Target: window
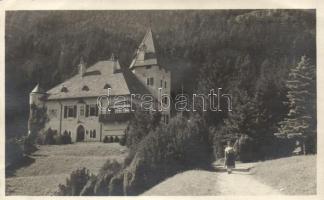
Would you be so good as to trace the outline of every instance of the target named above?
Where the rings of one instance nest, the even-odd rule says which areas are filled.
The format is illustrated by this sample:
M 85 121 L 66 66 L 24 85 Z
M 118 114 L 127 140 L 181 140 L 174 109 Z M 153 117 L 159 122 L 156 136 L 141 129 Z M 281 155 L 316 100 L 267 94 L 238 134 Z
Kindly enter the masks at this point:
M 107 89 L 112 87 L 108 84 L 105 84 L 104 89 Z
M 84 105 L 81 105 L 80 107 L 80 111 L 79 115 L 82 116 L 84 116 L 85 112 L 84 107 Z
M 167 81 L 165 81 L 164 86 L 166 89 L 167 87 Z
M 89 87 L 85 85 L 86 86 L 83 86 L 82 90 L 85 91 L 89 91 Z
M 61 92 L 68 92 L 68 90 L 64 85 L 61 89 Z
M 73 117 L 75 118 L 76 116 L 77 107 L 75 106 L 64 106 L 64 118 L 68 118 Z
M 147 85 L 149 85 L 153 86 L 154 84 L 154 80 L 151 76 L 151 78 L 147 78 Z
M 96 105 L 90 105 L 89 115 L 92 116 L 96 116 L 97 115 L 96 112 Z
M 96 138 L 96 130 L 90 130 L 90 138 Z
M 160 80 L 160 88 L 164 87 L 163 86 L 163 80 Z
M 98 116 L 98 108 L 96 104 L 92 104 L 90 105 L 86 105 L 86 117 L 91 116 Z

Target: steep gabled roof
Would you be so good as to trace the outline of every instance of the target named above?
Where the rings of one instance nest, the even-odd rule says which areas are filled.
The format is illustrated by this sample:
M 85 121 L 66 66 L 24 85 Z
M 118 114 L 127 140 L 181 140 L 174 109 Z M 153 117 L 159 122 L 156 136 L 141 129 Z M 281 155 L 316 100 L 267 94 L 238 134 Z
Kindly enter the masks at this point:
M 151 29 L 148 29 L 145 35 L 136 52 L 133 60 L 130 66 L 130 68 L 136 67 L 139 66 L 154 65 L 158 63 L 157 60 L 156 51 L 155 49 L 153 35 Z
M 120 69 L 119 62 L 117 61 L 108 60 L 106 61 L 100 61 L 88 68 L 83 76 L 79 74 L 76 75 L 67 80 L 51 89 L 47 91 L 48 97 L 49 100 L 54 99 L 63 99 L 85 97 L 97 97 L 103 95 L 107 95 L 107 88 L 104 88 L 107 84 L 111 86 L 111 95 L 126 95 L 130 94 L 130 91 L 124 76 Z M 61 92 L 63 87 L 67 88 L 67 92 Z M 82 89 L 86 86 L 89 90 Z M 114 68 L 118 70 L 114 72 Z
M 130 92 L 132 94 L 142 94 L 140 95 L 147 94 L 151 94 L 151 93 L 141 81 L 127 68 L 123 68 L 122 71 L 123 73 L 127 84 Z
M 133 94 L 150 94 L 149 90 L 146 88 L 128 68 L 121 68 L 118 61 L 110 60 L 105 61 L 100 61 L 88 68 L 83 76 L 79 74 L 76 75 L 67 80 L 51 89 L 47 91 L 48 96 L 47 100 L 64 99 L 78 98 L 93 97 L 97 97 L 103 95 L 107 95 L 107 90 L 110 86 L 111 90 L 110 96 L 119 96 Z M 62 88 L 66 88 L 66 91 L 62 91 Z M 83 88 L 87 88 L 86 90 Z

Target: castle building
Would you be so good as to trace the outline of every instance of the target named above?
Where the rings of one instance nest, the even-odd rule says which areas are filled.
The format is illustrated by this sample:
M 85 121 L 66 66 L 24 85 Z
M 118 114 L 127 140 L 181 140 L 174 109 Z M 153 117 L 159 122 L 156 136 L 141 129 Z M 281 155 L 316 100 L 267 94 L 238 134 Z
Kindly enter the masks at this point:
M 170 95 L 171 87 L 171 74 L 169 70 L 159 64 L 154 44 L 152 31 L 149 29 L 136 52 L 129 68 L 121 68 L 117 59 L 113 56 L 108 60 L 99 61 L 88 68 L 82 58 L 78 67 L 79 70 L 77 74 L 47 91 L 43 91 L 38 85 L 30 92 L 30 107 L 46 108 L 46 114 L 47 120 L 45 124 L 44 130 L 51 129 L 57 131 L 58 134 L 69 134 L 73 142 L 90 141 L 101 141 L 107 136 L 120 137 L 124 134 L 133 111 L 132 106 L 132 94 L 137 94 L 141 95 L 150 94 L 154 97 L 155 106 L 160 107 L 158 102 L 162 102 L 160 93 L 160 89 L 164 95 Z M 98 104 L 98 97 L 106 97 L 109 89 L 109 108 L 99 109 Z M 170 108 L 161 111 L 163 122 L 168 123 L 170 112 Z M 32 116 L 33 109 L 30 110 Z

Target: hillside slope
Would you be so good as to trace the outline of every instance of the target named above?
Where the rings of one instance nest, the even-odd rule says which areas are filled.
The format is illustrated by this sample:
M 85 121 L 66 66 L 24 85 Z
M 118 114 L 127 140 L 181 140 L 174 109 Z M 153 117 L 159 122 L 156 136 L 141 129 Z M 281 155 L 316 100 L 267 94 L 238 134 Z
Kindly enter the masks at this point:
M 254 171 L 254 176 L 259 180 L 264 183 L 269 185 L 281 191 L 285 194 L 292 195 L 312 195 L 316 194 L 316 156 L 312 155 L 307 156 L 297 156 L 285 158 L 278 159 L 262 162 L 258 164 Z

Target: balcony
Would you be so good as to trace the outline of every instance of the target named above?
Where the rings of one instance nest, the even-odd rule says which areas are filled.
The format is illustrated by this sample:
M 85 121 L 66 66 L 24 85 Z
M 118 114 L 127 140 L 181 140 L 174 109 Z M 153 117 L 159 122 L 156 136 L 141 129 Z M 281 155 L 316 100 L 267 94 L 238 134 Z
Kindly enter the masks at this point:
M 134 114 L 129 112 L 127 113 L 117 113 L 103 114 L 99 114 L 99 122 L 124 122 L 130 120 L 130 119 L 133 115 Z

